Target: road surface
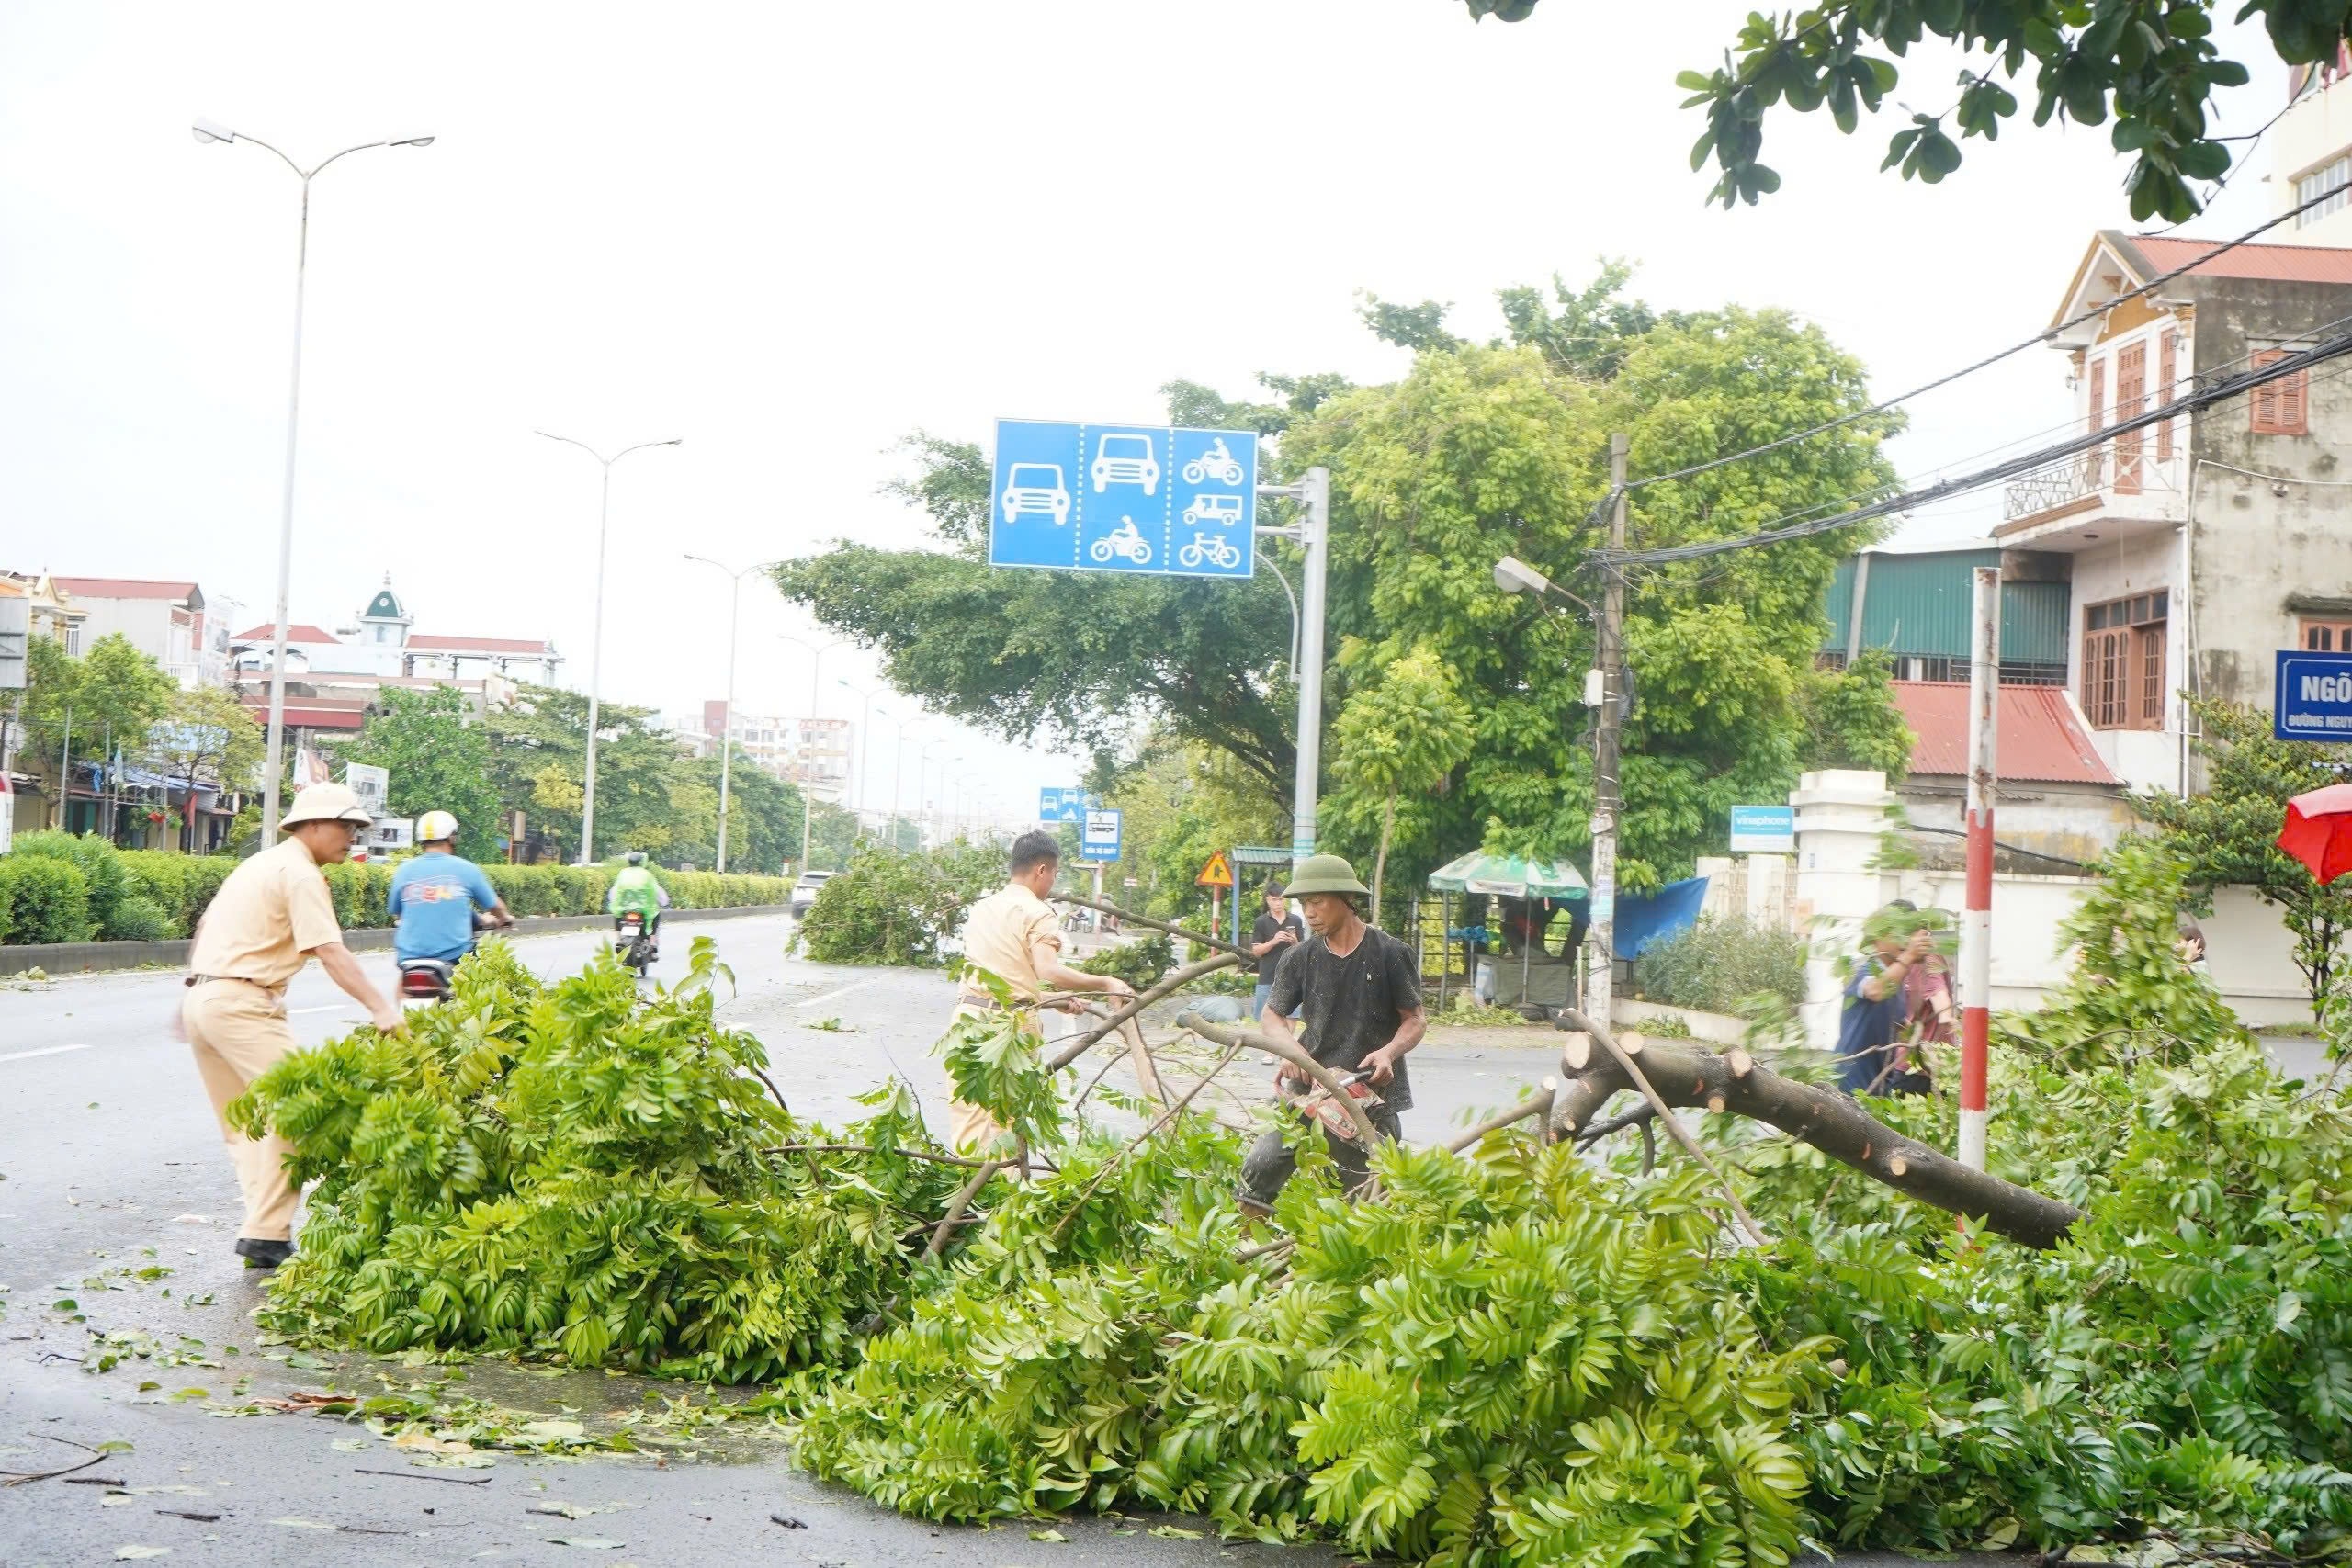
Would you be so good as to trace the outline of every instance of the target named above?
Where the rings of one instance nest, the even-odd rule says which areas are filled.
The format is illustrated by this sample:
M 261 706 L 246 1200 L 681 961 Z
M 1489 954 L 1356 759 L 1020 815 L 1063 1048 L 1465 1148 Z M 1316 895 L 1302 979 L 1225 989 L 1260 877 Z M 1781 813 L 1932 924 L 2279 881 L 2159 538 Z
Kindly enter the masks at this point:
M 169 1547 L 172 1564 L 454 1562 L 462 1560 L 662 1564 L 729 1563 L 750 1552 L 784 1564 L 966 1563 L 1321 1564 L 1340 1558 L 1216 1540 L 1164 1539 L 1112 1520 L 1062 1524 L 1070 1544 L 1032 1543 L 1025 1525 L 984 1531 L 906 1520 L 794 1471 L 777 1444 L 733 1439 L 693 1461 L 616 1456 L 564 1461 L 501 1456 L 491 1470 L 421 1472 L 490 1480 L 478 1486 L 358 1472 L 403 1468 L 399 1460 L 336 1448 L 355 1428 L 294 1415 L 220 1419 L 204 1407 L 318 1388 L 419 1387 L 439 1370 L 356 1356 L 296 1368 L 256 1343 L 249 1314 L 261 1288 L 229 1250 L 240 1213 L 234 1181 L 187 1047 L 165 1034 L 182 989 L 178 972 L 147 972 L 0 984 L 0 1470 L 43 1470 L 87 1457 L 54 1439 L 134 1445 L 83 1475 L 125 1483 L 123 1491 L 51 1480 L 0 1491 L 0 1564 L 110 1562 L 127 1546 Z M 944 1125 L 945 1080 L 929 1050 L 951 1005 L 952 985 L 937 973 L 826 967 L 785 957 L 788 920 L 760 917 L 673 927 L 663 968 L 674 976 L 693 933 L 713 934 L 739 985 L 721 1015 L 762 1038 L 796 1111 L 840 1122 L 855 1110 L 851 1097 L 894 1072 L 919 1085 L 935 1125 Z M 1532 1032 L 1526 1046 L 1427 1046 L 1413 1059 L 1418 1108 L 1407 1117 L 1408 1135 L 1435 1136 L 1478 1107 L 1503 1104 L 1557 1058 Z M 544 1376 L 477 1362 L 452 1390 L 549 1416 L 631 1405 L 678 1387 L 578 1372 Z M 130 1359 L 98 1376 L 79 1365 L 91 1331 L 141 1330 L 169 1347 L 190 1336 L 218 1369 Z M 290 1020 L 305 1043 L 345 1032 L 363 1016 L 313 965 L 289 987 Z M 519 940 L 516 950 L 542 975 L 577 968 L 601 937 L 576 932 Z M 580 1520 L 526 1511 L 558 1502 L 612 1509 Z M 624 1541 L 595 1551 L 553 1544 L 557 1537 Z M 854 1033 L 804 1027 L 838 1016 Z M 390 959 L 362 960 L 386 984 Z M 216 1396 L 172 1402 L 184 1387 Z M 86 1325 L 51 1303 L 74 1301 Z

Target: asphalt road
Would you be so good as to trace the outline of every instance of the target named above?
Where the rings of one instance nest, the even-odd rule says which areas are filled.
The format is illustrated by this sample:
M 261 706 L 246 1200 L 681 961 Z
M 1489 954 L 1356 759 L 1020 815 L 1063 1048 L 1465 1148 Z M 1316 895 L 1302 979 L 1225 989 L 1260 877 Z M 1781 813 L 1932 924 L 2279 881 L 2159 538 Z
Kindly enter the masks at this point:
M 178 973 L 149 972 L 0 984 L 0 1470 L 39 1471 L 87 1458 L 61 1440 L 133 1445 L 82 1475 L 123 1483 L 119 1489 L 51 1480 L 0 1490 L 0 1568 L 113 1562 L 124 1547 L 167 1547 L 171 1563 L 443 1563 L 474 1559 L 714 1564 L 753 1552 L 778 1563 L 1131 1563 L 1327 1562 L 1327 1554 L 1148 1534 L 1158 1520 L 1065 1523 L 1069 1544 L 1032 1542 L 1026 1525 L 985 1531 L 906 1520 L 796 1472 L 775 1442 L 732 1438 L 688 1457 L 501 1458 L 488 1470 L 365 1475 L 363 1469 L 406 1470 L 401 1456 L 339 1450 L 365 1431 L 293 1414 L 223 1420 L 205 1408 L 318 1388 L 419 1387 L 438 1370 L 356 1356 L 297 1367 L 257 1343 L 249 1317 L 261 1284 L 229 1250 L 240 1213 L 234 1181 L 187 1050 L 165 1033 L 181 991 Z M 695 929 L 716 936 L 739 986 L 723 1016 L 761 1037 L 795 1111 L 839 1122 L 855 1111 L 851 1097 L 895 1072 L 919 1086 L 935 1124 L 944 1124 L 945 1078 L 929 1051 L 951 1006 L 951 985 L 939 974 L 833 968 L 785 958 L 788 920 L 755 917 L 673 928 L 664 967 L 673 975 Z M 1533 1033 L 1528 1045 L 1430 1045 L 1416 1055 L 1408 1136 L 1431 1137 L 1512 1098 L 1557 1058 Z M 454 1390 L 549 1416 L 631 1406 L 677 1388 L 593 1374 L 537 1375 L 477 1363 Z M 102 1375 L 81 1366 L 92 1332 L 142 1331 L 168 1348 L 193 1337 L 213 1367 L 130 1359 Z M 345 1031 L 363 1015 L 313 967 L 289 988 L 289 1014 L 305 1043 Z M 523 939 L 517 949 L 543 975 L 573 969 L 594 949 L 596 932 Z M 611 1509 L 579 1520 L 526 1511 L 559 1501 Z M 556 1545 L 557 1537 L 623 1541 L 617 1549 Z M 481 1486 L 418 1479 L 418 1474 L 490 1478 Z M 840 1033 L 806 1027 L 831 1017 L 853 1027 Z M 389 982 L 390 960 L 368 958 L 370 973 Z

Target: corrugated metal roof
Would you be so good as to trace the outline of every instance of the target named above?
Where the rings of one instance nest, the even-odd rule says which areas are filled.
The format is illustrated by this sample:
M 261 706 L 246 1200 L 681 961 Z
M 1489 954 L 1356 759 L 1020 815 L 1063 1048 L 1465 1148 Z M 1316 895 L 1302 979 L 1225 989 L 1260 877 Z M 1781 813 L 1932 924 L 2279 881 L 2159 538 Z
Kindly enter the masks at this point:
M 288 628 L 288 644 L 335 645 L 338 639 L 322 628 L 309 624 L 294 623 Z M 275 624 L 270 622 L 234 635 L 230 640 L 233 642 L 275 642 Z
M 548 645 L 542 639 L 524 639 L 440 635 L 412 635 L 405 645 L 410 649 L 432 651 L 536 654 L 550 651 Z
M 1969 653 L 1974 568 L 1999 564 L 2001 550 L 1985 548 L 1909 555 L 1871 554 L 1861 638 L 1861 646 L 1903 656 L 1964 657 Z M 2068 585 L 2063 582 L 2011 581 L 2002 584 L 2002 658 L 2005 663 L 2064 663 L 2067 660 Z M 1849 632 L 1856 557 L 1838 564 L 1826 595 L 1826 649 L 1843 651 Z
M 2234 248 L 2191 270 L 2190 276 L 2298 282 L 2352 283 L 2352 248 L 2248 243 Z M 2220 242 L 2154 236 L 2130 236 L 2130 242 L 2161 274 L 2190 263 L 2201 254 L 2216 249 Z
M 2098 755 L 2062 687 L 2009 685 L 1999 688 L 1996 741 L 1996 771 L 1999 778 L 2027 782 L 2120 785 L 2120 781 Z M 1968 773 L 1968 685 L 1963 682 L 1893 682 L 1895 703 L 1917 739 L 1911 761 L 1911 774 L 1963 777 Z
M 79 597 L 126 599 L 185 599 L 198 592 L 198 585 L 194 581 L 58 576 L 54 582 L 70 594 Z

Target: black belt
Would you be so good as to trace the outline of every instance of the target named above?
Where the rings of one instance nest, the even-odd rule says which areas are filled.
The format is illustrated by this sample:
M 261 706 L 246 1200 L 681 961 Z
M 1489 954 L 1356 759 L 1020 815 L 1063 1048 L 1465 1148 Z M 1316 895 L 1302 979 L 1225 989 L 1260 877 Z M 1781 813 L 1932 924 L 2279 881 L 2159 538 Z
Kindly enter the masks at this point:
M 245 984 L 275 994 L 280 988 L 263 982 L 243 976 L 202 975 L 191 973 L 184 981 L 184 986 L 191 987 L 207 983 L 221 981 Z

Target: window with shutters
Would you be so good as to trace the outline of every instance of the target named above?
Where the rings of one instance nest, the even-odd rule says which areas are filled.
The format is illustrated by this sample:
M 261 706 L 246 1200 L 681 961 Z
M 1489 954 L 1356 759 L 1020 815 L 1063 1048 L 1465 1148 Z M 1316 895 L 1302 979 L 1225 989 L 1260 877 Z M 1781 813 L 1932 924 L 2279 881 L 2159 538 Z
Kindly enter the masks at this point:
M 2159 395 L 2163 404 L 2169 405 L 2177 396 L 2177 333 L 2167 329 L 2160 336 L 2158 375 Z M 2155 457 L 2159 463 L 2168 462 L 2172 457 L 2175 437 L 2174 420 L 2166 419 L 2155 425 Z
M 2167 695 L 2166 665 L 2168 592 L 2155 591 L 2086 607 L 2082 658 L 2082 707 L 2093 728 L 2162 729 Z
M 2301 370 L 2255 388 L 2249 395 L 2252 434 L 2301 435 L 2308 434 L 2308 370 Z M 2289 355 L 2287 349 L 2270 349 L 2255 353 L 2250 363 L 2256 368 L 2274 364 Z
M 2116 400 L 2114 418 L 2120 424 L 2141 413 L 2146 388 L 2146 344 L 2143 342 L 2123 346 L 2118 353 L 2116 362 Z M 2141 463 L 2142 432 L 2135 429 L 2119 433 L 2114 443 L 2116 464 L 2115 489 L 2120 492 L 2137 492 L 2142 487 Z
M 2352 653 L 2352 622 L 2307 619 L 2301 622 L 2301 644 L 2303 651 L 2315 652 Z
M 2087 370 L 2088 405 L 2087 431 L 2094 434 L 2106 427 L 2106 362 L 2094 356 L 2089 362 Z M 2091 483 L 2095 486 L 2104 485 L 2106 448 L 2095 446 L 2088 456 L 2088 473 Z

